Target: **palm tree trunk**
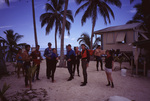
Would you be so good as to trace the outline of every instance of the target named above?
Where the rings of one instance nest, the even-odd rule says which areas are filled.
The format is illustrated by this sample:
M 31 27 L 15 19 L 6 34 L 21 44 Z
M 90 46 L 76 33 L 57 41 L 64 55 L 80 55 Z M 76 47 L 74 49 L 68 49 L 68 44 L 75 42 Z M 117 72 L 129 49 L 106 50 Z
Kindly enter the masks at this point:
M 91 38 L 91 42 L 90 49 L 92 49 L 93 45 L 93 41 L 94 31 L 96 20 L 96 12 L 94 12 L 94 16 L 95 15 L 92 20 L 92 29 Z
M 65 28 L 66 20 L 66 16 L 68 5 L 68 0 L 66 0 L 65 3 L 64 13 L 63 22 L 62 30 L 61 41 L 61 49 L 60 62 L 59 66 L 63 67 L 64 65 L 64 38 Z
M 35 14 L 34 1 L 35 0 L 32 0 L 32 7 L 33 19 L 34 32 L 35 40 L 35 45 L 39 45 L 38 44 L 37 36 L 36 27 Z
M 58 55 L 57 50 L 57 25 L 56 23 L 55 32 L 55 46 L 56 52 Z
M 95 25 L 93 24 L 92 23 L 92 27 L 91 40 L 90 49 L 92 49 L 93 43 L 94 30 Z
M 7 73 L 7 70 L 5 62 L 3 53 L 2 52 L 3 48 L 2 50 L 1 42 L 0 44 L 0 76 Z

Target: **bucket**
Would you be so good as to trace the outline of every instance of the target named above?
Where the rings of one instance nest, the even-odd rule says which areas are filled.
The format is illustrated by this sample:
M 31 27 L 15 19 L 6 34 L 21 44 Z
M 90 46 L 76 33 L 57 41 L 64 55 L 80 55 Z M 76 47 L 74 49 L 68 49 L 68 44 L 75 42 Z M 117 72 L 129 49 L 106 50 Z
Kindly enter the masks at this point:
M 121 76 L 126 76 L 127 69 L 121 69 Z
M 150 70 L 148 70 L 147 73 L 147 77 L 150 77 Z

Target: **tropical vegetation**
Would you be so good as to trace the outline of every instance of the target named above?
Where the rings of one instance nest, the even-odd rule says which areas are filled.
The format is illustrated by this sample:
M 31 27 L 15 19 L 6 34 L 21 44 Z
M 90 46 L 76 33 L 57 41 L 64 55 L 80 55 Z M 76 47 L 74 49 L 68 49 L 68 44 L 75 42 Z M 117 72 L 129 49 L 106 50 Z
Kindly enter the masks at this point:
M 33 20 L 34 33 L 35 41 L 35 46 L 38 45 L 38 41 L 37 36 L 36 26 L 35 13 L 34 0 L 32 0 L 32 8 Z M 6 3 L 9 7 L 10 3 L 10 0 L 5 0 Z
M 149 33 L 147 35 L 150 39 L 150 33 L 149 35 L 150 31 L 150 10 L 146 8 L 149 8 L 150 2 L 150 0 L 142 0 L 142 3 L 134 5 L 134 7 L 136 10 L 137 11 L 133 17 L 132 20 L 131 20 L 126 23 L 134 23 L 138 22 L 143 23 L 144 27 L 145 26 Z
M 114 14 L 112 10 L 109 6 L 108 4 L 114 5 L 118 7 L 121 7 L 122 4 L 121 4 L 120 0 L 76 0 L 77 4 L 82 4 L 77 10 L 75 14 L 75 17 L 80 11 L 85 9 L 85 11 L 81 19 L 82 26 L 85 23 L 88 18 L 91 18 L 92 20 L 92 28 L 91 39 L 91 43 L 90 47 L 91 46 L 90 48 L 92 49 L 93 38 L 94 34 L 93 31 L 94 33 L 95 24 L 96 26 L 96 21 L 98 17 L 98 14 L 100 14 L 104 19 L 105 24 L 109 23 L 107 22 L 111 23 L 110 16 L 110 14 L 113 18 L 113 19 L 115 18 Z
M 84 33 L 82 34 L 81 35 L 77 40 L 81 46 L 81 44 L 85 44 L 88 49 L 90 49 L 91 45 L 90 42 L 91 44 L 91 39 L 89 35 L 90 34 Z M 101 37 L 97 37 L 92 45 L 92 49 L 96 49 L 96 48 L 99 44 L 101 40 Z
M 6 30 L 5 32 L 4 30 L 4 34 L 6 35 L 6 38 L 4 38 L 0 36 L 0 42 L 4 44 L 3 45 L 4 50 L 3 48 L 4 52 L 2 53 L 6 54 L 6 61 L 10 61 L 11 62 L 15 61 L 15 59 L 17 52 L 18 48 L 20 48 L 26 44 L 24 43 L 22 43 L 18 44 L 18 41 L 24 36 L 17 33 L 13 33 L 15 32 L 12 30 Z
M 46 35 L 49 34 L 53 27 L 55 26 L 55 47 L 57 51 L 57 35 L 59 31 L 59 36 L 61 36 L 62 26 L 63 22 L 64 14 L 63 6 L 65 2 L 63 1 L 65 0 L 51 0 L 50 3 L 46 3 L 45 8 L 46 9 L 46 13 L 45 13 L 40 16 L 41 26 L 42 28 L 45 24 L 46 26 Z M 67 10 L 66 13 L 67 20 L 66 21 L 65 27 L 68 32 L 69 35 L 70 33 L 71 24 L 70 21 L 74 22 L 72 21 L 74 21 L 72 14 L 72 11 L 71 10 Z
M 28 74 L 27 74 L 29 81 L 30 90 L 32 90 L 32 81 L 34 78 L 35 72 L 37 68 L 37 65 L 33 65 L 29 68 L 28 69 Z
M 6 97 L 5 98 L 5 94 L 10 87 L 10 85 L 7 85 L 5 82 L 3 86 L 0 90 L 0 97 L 1 101 L 8 101 Z

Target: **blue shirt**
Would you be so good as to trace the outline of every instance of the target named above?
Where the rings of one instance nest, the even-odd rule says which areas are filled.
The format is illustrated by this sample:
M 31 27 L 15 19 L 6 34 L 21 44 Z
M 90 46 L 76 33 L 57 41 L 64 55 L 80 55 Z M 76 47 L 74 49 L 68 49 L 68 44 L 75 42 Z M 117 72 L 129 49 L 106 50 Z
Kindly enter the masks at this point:
M 67 50 L 67 61 L 69 58 L 70 60 L 72 55 L 76 56 L 74 51 L 73 50 L 69 50 L 68 52 Z
M 51 56 L 53 52 L 52 53 L 52 48 L 50 51 L 49 47 L 47 48 L 46 48 L 44 52 L 44 56 L 51 57 Z
M 56 59 L 58 56 L 54 53 L 52 53 L 51 58 L 52 59 Z

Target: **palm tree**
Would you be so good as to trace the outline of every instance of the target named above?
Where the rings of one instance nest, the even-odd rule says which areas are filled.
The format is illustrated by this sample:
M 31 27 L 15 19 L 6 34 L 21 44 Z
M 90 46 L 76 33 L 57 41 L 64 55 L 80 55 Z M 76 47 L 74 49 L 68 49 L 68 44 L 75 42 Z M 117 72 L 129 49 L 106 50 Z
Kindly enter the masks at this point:
M 64 12 L 63 8 L 62 8 L 65 2 L 63 1 L 65 0 L 51 0 L 50 4 L 48 3 L 46 3 L 46 8 L 45 6 L 46 10 L 46 13 L 45 13 L 40 16 L 41 26 L 44 27 L 42 26 L 47 25 L 46 28 L 46 35 L 50 33 L 51 30 L 54 26 L 55 24 L 55 47 L 57 51 L 57 33 L 59 30 L 59 36 L 61 36 L 62 25 L 64 16 L 64 14 L 63 16 Z M 67 10 L 66 15 L 69 20 L 66 20 L 66 24 L 65 25 L 66 29 L 68 32 L 69 35 L 70 33 L 69 31 L 71 26 L 69 25 L 71 25 L 69 21 L 70 19 L 73 23 L 73 20 L 74 22 L 71 10 Z
M 7 71 L 7 70 L 4 57 L 6 57 L 4 55 L 4 51 L 2 50 L 4 50 L 1 44 L 2 43 L 3 43 L 0 39 L 0 77 L 8 72 Z
M 6 34 L 6 39 L 1 37 L 0 36 L 0 41 L 6 44 L 7 49 L 6 54 L 7 52 L 6 60 L 8 61 L 12 61 L 10 62 L 15 61 L 12 59 L 14 59 L 17 52 L 17 49 L 20 48 L 25 45 L 25 43 L 17 44 L 17 42 L 24 36 L 22 35 L 17 34 L 19 33 L 14 33 L 14 31 L 12 30 L 7 30 L 5 31 L 4 32 L 5 36 Z
M 133 19 L 127 22 L 127 24 L 132 23 L 134 23 L 139 22 L 144 23 L 144 17 L 142 9 L 142 4 L 137 4 L 133 6 L 135 7 L 133 8 L 135 8 L 137 12 L 136 13 L 133 17 Z
M 134 2 L 136 0 L 130 0 L 130 4 Z
M 9 7 L 9 0 L 5 0 L 6 3 Z
M 39 45 L 38 44 L 37 36 L 36 27 L 35 14 L 34 1 L 35 0 L 32 0 L 32 7 L 33 19 L 34 32 L 35 41 L 35 45 Z
M 133 16 L 132 20 L 128 21 L 127 24 L 132 23 L 140 22 L 143 23 L 143 24 L 147 29 L 149 33 L 150 33 L 150 10 L 146 8 L 149 8 L 150 2 L 150 0 L 142 0 L 142 2 L 143 3 L 134 5 L 134 8 L 136 8 L 136 12 L 137 11 L 135 15 Z M 150 34 L 149 35 L 148 33 L 147 35 L 150 39 Z
M 68 0 L 65 0 L 64 14 L 63 21 L 62 29 L 61 36 L 61 50 L 60 61 L 59 66 L 65 66 L 64 63 L 64 35 L 65 31 L 66 19 L 67 12 L 68 4 Z
M 35 14 L 34 1 L 35 0 L 32 0 L 32 7 L 33 19 L 34 32 L 35 40 L 35 45 L 38 45 L 37 34 L 36 27 Z M 9 0 L 5 0 L 6 3 L 9 7 Z
M 114 20 L 114 14 L 112 10 L 108 5 L 109 4 L 116 5 L 114 6 L 121 7 L 121 3 L 120 0 L 76 0 L 77 4 L 82 4 L 80 3 L 84 4 L 78 8 L 75 14 L 75 16 L 82 10 L 86 8 L 86 9 L 82 17 L 81 21 L 82 25 L 86 22 L 87 18 L 91 17 L 92 19 L 92 26 L 91 41 L 91 47 L 90 47 L 92 50 L 92 45 L 94 33 L 93 34 L 94 30 L 96 23 L 96 19 L 98 18 L 98 14 L 100 14 L 104 19 L 106 25 L 108 21 L 110 23 L 111 23 L 110 16 L 110 14 L 113 18 Z
M 79 41 L 79 44 L 85 44 L 89 50 L 90 46 L 91 48 L 91 44 L 89 43 L 91 43 L 91 39 L 89 35 L 90 34 L 85 33 L 81 34 L 81 36 L 76 40 Z M 92 44 L 93 45 L 92 48 L 93 49 L 94 49 L 99 45 L 97 44 L 101 41 L 101 37 L 97 37 L 94 43 L 95 44 Z

